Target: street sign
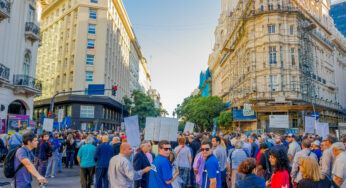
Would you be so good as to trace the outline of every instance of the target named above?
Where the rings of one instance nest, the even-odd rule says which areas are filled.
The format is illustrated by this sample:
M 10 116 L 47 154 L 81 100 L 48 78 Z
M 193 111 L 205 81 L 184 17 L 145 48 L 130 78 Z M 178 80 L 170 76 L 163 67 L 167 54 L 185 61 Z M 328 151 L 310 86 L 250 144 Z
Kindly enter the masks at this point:
M 318 112 L 314 111 L 310 113 L 312 114 L 309 116 L 314 117 L 315 117 L 316 121 L 317 120 L 320 118 L 320 114 Z
M 59 123 L 63 122 L 63 120 L 64 116 L 63 118 L 64 109 L 59 109 L 58 114 L 58 121 Z
M 89 84 L 88 87 L 88 95 L 104 95 L 104 88 L 105 88 L 104 84 Z

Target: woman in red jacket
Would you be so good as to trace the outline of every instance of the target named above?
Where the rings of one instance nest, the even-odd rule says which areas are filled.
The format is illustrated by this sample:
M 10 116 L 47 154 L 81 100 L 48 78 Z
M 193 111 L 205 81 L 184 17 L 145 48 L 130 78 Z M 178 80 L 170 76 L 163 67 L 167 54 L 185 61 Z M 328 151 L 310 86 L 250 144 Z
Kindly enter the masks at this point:
M 271 180 L 270 180 L 266 182 L 266 186 L 270 186 L 272 188 L 289 188 L 289 173 L 288 171 L 289 167 L 289 163 L 288 158 L 285 152 L 280 148 L 276 147 L 272 149 L 271 149 L 269 153 L 269 160 L 272 167 L 274 173 L 272 176 Z

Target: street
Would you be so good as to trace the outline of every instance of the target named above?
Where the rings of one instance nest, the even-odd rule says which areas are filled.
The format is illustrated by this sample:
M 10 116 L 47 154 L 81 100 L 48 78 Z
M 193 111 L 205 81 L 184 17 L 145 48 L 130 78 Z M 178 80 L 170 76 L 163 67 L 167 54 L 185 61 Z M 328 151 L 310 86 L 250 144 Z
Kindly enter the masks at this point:
M 63 168 L 63 172 L 61 173 L 57 173 L 56 177 L 52 179 L 53 178 L 47 178 L 48 182 L 46 185 L 46 187 L 50 187 L 59 188 L 66 187 L 67 184 L 69 187 L 70 188 L 79 188 L 80 186 L 79 168 L 80 167 L 76 166 L 72 169 L 67 169 Z M 0 171 L 0 183 L 10 182 L 11 180 L 4 177 L 3 173 L 3 169 L 1 166 Z M 32 184 L 32 187 L 38 187 L 37 181 L 34 180 Z M 5 185 L 7 186 L 0 186 L 0 188 L 6 188 L 11 186 L 9 185 Z

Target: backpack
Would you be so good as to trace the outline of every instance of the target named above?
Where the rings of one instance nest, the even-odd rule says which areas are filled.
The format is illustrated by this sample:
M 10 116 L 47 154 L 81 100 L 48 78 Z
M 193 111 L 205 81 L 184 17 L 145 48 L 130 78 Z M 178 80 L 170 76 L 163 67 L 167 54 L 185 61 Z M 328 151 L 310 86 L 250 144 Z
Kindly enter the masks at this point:
M 17 150 L 21 147 L 19 146 L 9 151 L 5 158 L 4 163 L 4 169 L 3 167 L 5 177 L 7 178 L 11 178 L 15 177 L 16 173 L 24 166 L 21 162 L 19 165 L 17 168 L 18 169 L 15 169 L 14 164 L 14 162 L 16 155 Z
M 57 150 L 57 147 L 54 139 L 49 139 L 48 144 L 50 148 L 50 151 L 53 152 Z

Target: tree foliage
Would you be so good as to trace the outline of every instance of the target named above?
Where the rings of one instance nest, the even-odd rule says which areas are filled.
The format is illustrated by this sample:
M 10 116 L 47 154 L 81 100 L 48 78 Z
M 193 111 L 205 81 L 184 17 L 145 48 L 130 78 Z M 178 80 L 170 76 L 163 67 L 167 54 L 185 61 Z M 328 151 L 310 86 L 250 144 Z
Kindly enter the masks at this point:
M 217 119 L 217 125 L 224 127 L 227 127 L 231 125 L 233 120 L 233 116 L 231 112 L 229 111 L 223 111 L 223 113 L 222 111 Z
M 191 96 L 185 99 L 181 105 L 178 105 L 174 112 L 178 117 L 179 118 L 181 118 L 183 122 L 187 122 L 187 121 L 195 123 L 197 128 L 201 131 L 205 129 L 210 130 L 212 129 L 213 125 L 213 120 L 214 118 L 219 116 L 220 112 L 222 111 L 224 107 L 224 103 L 223 103 L 221 98 L 217 96 L 202 97 L 199 95 L 195 96 Z

